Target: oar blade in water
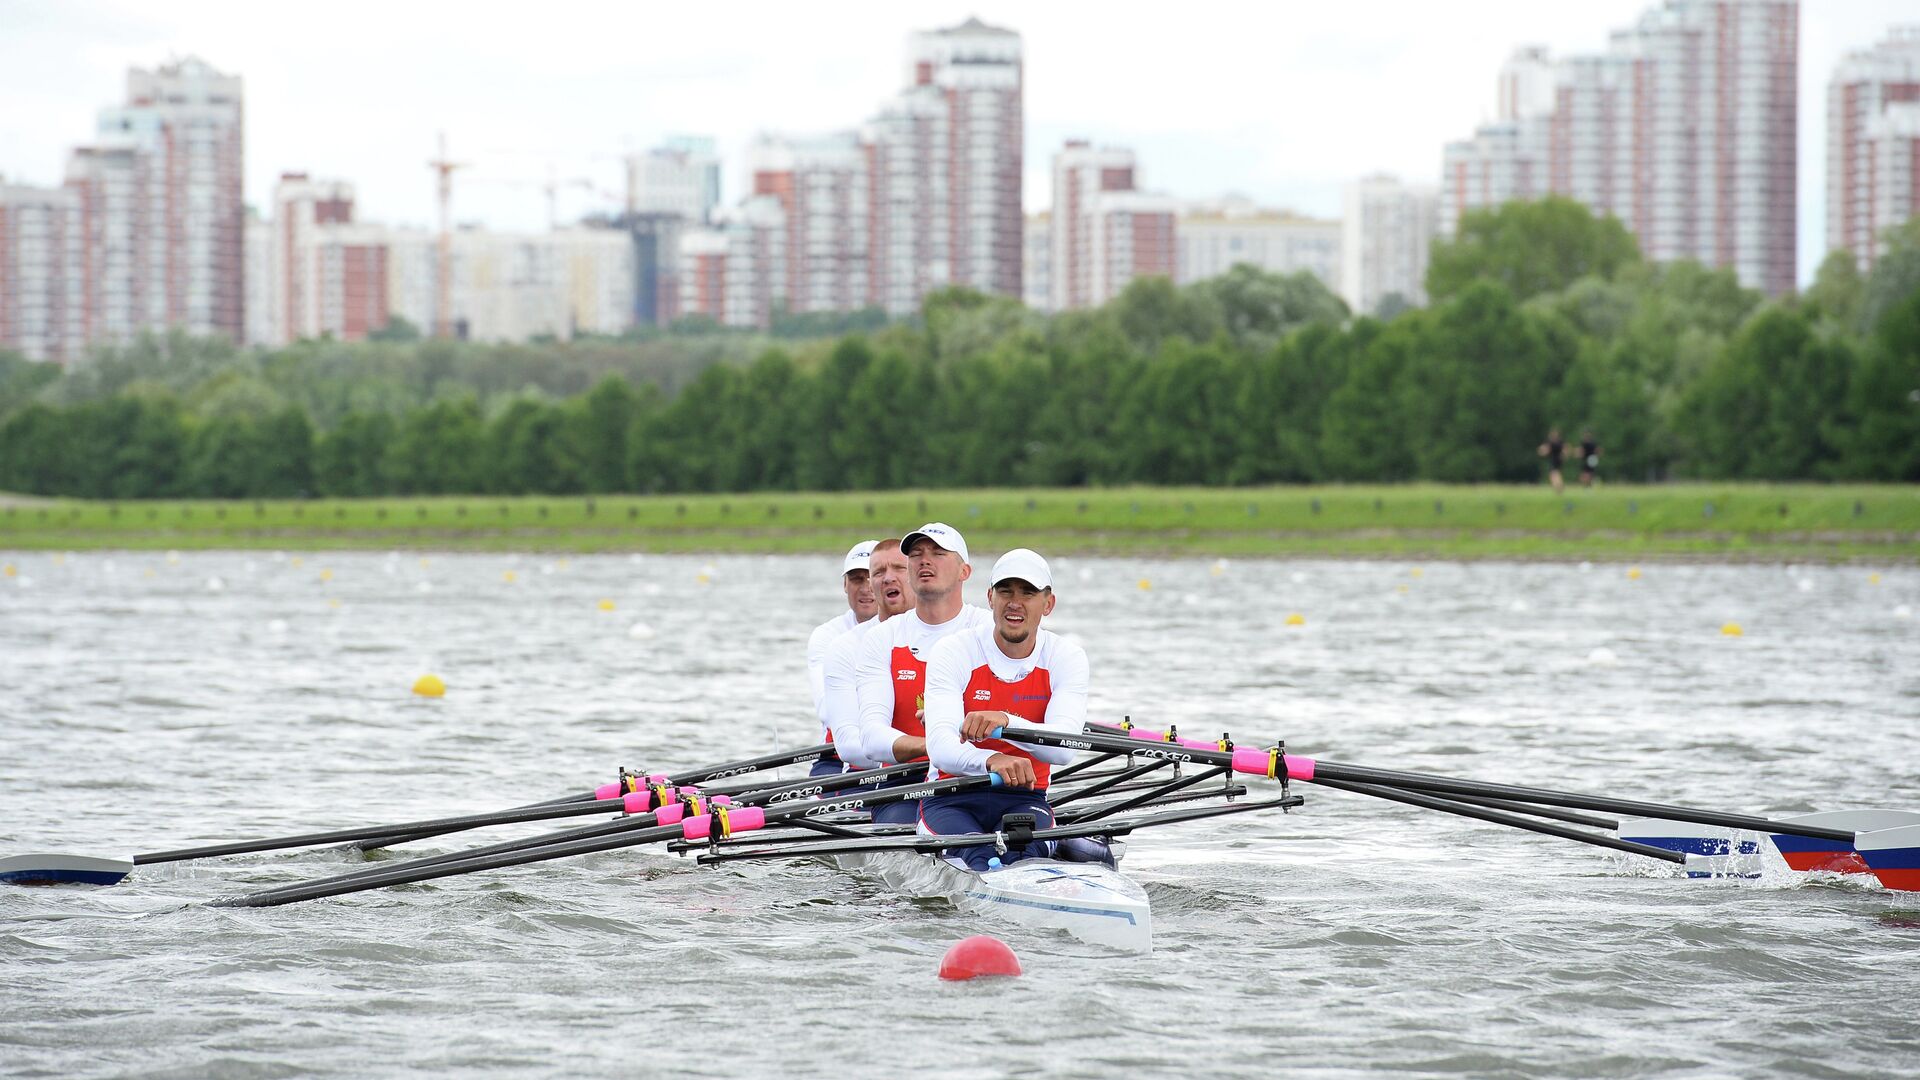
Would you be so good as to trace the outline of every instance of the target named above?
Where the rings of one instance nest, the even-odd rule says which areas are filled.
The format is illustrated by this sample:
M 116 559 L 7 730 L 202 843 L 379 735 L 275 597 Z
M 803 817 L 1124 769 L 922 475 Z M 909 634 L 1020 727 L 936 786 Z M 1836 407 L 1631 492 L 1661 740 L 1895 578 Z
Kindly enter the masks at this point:
M 109 885 L 119 882 L 132 872 L 134 864 L 131 858 L 109 858 L 57 853 L 30 853 L 0 858 L 0 882 L 17 885 L 45 885 L 68 884 Z

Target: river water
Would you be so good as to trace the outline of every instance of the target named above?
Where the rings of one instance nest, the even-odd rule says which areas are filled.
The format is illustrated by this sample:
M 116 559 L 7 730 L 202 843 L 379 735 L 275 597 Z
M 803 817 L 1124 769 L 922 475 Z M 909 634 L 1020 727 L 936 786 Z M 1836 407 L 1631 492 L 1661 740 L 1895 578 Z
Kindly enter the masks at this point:
M 1920 899 L 1853 879 L 1804 880 L 1775 867 L 1758 881 L 1690 881 L 1647 861 L 1307 786 L 1302 811 L 1189 824 L 1135 837 L 1127 863 L 1155 903 L 1156 951 L 1128 957 L 888 894 L 877 882 L 815 864 L 699 866 L 659 851 L 622 851 L 272 909 L 210 907 L 207 900 L 347 869 L 349 855 L 324 849 L 148 867 L 114 888 L 0 888 L 0 1075 L 361 1076 L 401 1073 L 554 1076 L 1343 1076 L 1883 1075 L 1920 1072 Z M 833 558 L 458 556 L 317 554 L 0 553 L 14 573 L 0 580 L 0 854 L 50 850 L 112 854 L 502 807 L 587 789 L 625 765 L 673 770 L 811 742 L 801 651 L 808 631 L 839 604 Z M 1671 565 L 1414 564 L 1060 558 L 1054 628 L 1080 638 L 1094 663 L 1094 715 L 1264 741 L 1330 759 L 1757 812 L 1920 806 L 1920 572 L 1912 568 Z M 945 947 L 978 931 L 999 934 L 1022 956 L 1024 977 L 949 984 L 934 977 Z M 438 701 L 408 692 L 426 671 L 448 683 Z M 472 837 L 440 837 L 410 850 L 452 850 Z

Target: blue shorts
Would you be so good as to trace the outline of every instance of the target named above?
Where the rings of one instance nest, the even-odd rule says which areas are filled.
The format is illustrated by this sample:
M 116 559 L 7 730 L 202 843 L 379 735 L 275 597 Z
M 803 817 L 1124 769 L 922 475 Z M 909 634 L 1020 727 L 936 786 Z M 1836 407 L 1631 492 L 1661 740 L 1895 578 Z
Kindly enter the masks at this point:
M 921 801 L 919 823 L 923 832 L 935 835 L 957 835 L 998 831 L 1003 815 L 1010 813 L 1034 813 L 1037 828 L 1048 828 L 1054 824 L 1053 812 L 1044 792 L 1026 789 L 990 789 L 979 791 L 934 796 Z M 998 857 L 1004 865 L 1029 857 L 1051 857 L 1053 847 L 1049 841 L 1035 841 L 1001 855 L 993 844 L 949 849 L 945 855 L 961 860 L 976 871 L 988 870 L 988 859 Z
M 843 763 L 836 757 L 824 757 L 814 761 L 808 776 L 815 777 L 839 774 L 845 770 Z
M 871 808 L 870 813 L 873 822 L 877 824 L 914 824 L 918 818 L 920 800 L 906 800 L 887 803 Z M 892 778 L 867 790 L 880 791 L 889 788 L 921 783 L 925 781 L 925 773 L 916 771 Z

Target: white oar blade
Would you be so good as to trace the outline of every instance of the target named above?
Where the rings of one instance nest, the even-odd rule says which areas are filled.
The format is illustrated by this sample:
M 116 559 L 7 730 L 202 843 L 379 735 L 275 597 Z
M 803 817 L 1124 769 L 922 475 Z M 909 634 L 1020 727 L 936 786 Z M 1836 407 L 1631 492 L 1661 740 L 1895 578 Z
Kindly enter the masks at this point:
M 1759 877 L 1761 872 L 1760 844 L 1757 837 L 1729 828 L 1663 819 L 1640 818 L 1620 820 L 1617 833 L 1620 838 L 1681 853 L 1687 856 L 1685 871 L 1689 878 Z
M 121 881 L 132 872 L 134 865 L 131 859 L 98 857 L 55 853 L 31 853 L 0 858 L 0 883 L 19 885 L 46 885 L 69 884 L 110 885 Z
M 1870 868 L 1852 844 L 1838 841 L 1774 834 L 1769 838 L 1793 870 L 1867 874 Z M 1809 813 L 1780 819 L 1793 824 L 1860 833 L 1920 823 L 1920 812 L 1883 809 L 1862 809 Z

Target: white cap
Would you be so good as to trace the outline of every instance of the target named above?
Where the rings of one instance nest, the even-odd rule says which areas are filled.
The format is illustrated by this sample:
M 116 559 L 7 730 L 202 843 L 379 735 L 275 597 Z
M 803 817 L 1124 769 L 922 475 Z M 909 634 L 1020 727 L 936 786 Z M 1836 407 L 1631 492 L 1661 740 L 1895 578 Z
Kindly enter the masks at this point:
M 866 571 L 870 569 L 869 562 L 878 540 L 863 540 L 852 546 L 848 551 L 843 561 L 843 575 L 856 571 Z
M 924 537 L 930 539 L 940 547 L 959 555 L 962 563 L 970 564 L 970 557 L 965 540 L 958 531 L 943 523 L 933 521 L 907 534 L 901 541 L 902 553 L 909 552 L 917 539 Z
M 1017 548 L 1004 553 L 994 564 L 989 581 L 989 588 L 1009 579 L 1023 580 L 1037 589 L 1048 589 L 1051 585 L 1050 569 L 1045 559 L 1032 549 Z

